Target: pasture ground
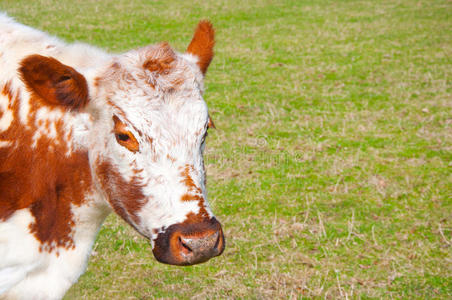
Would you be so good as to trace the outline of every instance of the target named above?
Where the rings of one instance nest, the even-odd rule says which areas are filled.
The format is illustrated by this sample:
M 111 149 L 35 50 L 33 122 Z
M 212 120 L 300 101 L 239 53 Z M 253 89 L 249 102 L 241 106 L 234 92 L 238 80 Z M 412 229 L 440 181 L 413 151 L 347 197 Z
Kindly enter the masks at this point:
M 98 238 L 87 271 L 68 293 L 65 299 L 238 298 L 330 298 L 452 298 L 452 2 L 447 0 L 326 1 L 322 0 L 189 1 L 104 0 L 100 1 L 2 0 L 0 8 L 24 23 L 44 30 L 70 41 L 81 40 L 115 52 L 165 40 L 181 52 L 188 45 L 196 23 L 203 18 L 210 18 L 217 29 L 216 55 L 207 75 L 205 97 L 218 130 L 210 131 L 206 154 L 210 203 L 226 231 L 227 247 L 222 256 L 201 265 L 180 268 L 157 263 L 151 254 L 149 244 L 115 216 L 109 217 Z

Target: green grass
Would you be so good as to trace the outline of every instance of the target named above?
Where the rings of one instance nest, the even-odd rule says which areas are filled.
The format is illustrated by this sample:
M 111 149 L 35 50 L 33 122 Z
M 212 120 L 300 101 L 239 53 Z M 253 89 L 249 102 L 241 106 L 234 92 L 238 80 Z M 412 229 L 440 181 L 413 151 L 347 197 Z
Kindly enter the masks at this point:
M 69 41 L 80 40 L 117 52 L 165 40 L 182 52 L 188 45 L 195 25 L 202 17 L 211 19 L 217 29 L 216 56 L 206 78 L 206 99 L 218 130 L 210 132 L 206 156 L 210 201 L 226 232 L 227 247 L 223 255 L 202 265 L 180 268 L 157 263 L 153 258 L 148 244 L 115 216 L 109 217 L 99 236 L 87 271 L 67 294 L 66 299 L 231 298 L 399 298 L 451 299 L 452 292 L 452 2 L 419 0 L 377 1 L 263 1 L 112 1 L 50 1 L 3 0 L 0 7 L 24 23 L 48 31 Z

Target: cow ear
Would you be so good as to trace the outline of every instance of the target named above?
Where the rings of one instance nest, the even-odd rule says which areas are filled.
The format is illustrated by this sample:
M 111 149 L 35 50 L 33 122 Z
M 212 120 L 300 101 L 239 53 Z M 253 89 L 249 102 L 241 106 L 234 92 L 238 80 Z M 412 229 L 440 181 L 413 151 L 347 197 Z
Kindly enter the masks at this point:
M 209 20 L 200 21 L 195 30 L 193 38 L 187 49 L 187 53 L 189 53 L 198 57 L 198 65 L 204 75 L 214 55 L 213 48 L 215 43 L 214 36 L 215 32 L 213 27 Z
M 19 71 L 22 79 L 31 93 L 35 94 L 48 104 L 63 106 L 73 110 L 77 110 L 84 107 L 88 101 L 88 87 L 85 77 L 71 67 L 63 64 L 51 57 L 47 57 L 39 55 L 30 55 L 21 61 Z

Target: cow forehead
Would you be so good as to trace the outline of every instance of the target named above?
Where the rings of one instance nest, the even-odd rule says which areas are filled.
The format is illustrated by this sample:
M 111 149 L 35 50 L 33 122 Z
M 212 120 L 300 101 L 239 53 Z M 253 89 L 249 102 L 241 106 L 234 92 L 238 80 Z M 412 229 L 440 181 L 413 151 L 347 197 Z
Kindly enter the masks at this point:
M 96 80 L 95 85 L 100 84 L 103 90 L 106 94 L 110 94 L 120 92 L 127 93 L 133 96 L 147 96 L 148 98 L 158 98 L 166 95 L 175 93 L 189 95 L 194 92 L 203 92 L 203 76 L 199 68 L 196 64 L 196 60 L 191 54 L 179 54 L 173 51 L 166 42 L 159 45 L 148 46 L 140 49 L 130 51 L 121 55 L 114 57 L 113 60 Z
M 202 97 L 203 89 L 203 76 L 196 64 L 196 60 L 190 55 L 176 53 L 165 43 L 158 45 L 150 46 L 128 52 L 115 58 L 101 76 L 97 78 L 95 84 L 99 90 L 101 98 L 105 98 L 116 114 L 124 121 L 133 125 L 140 131 L 145 132 L 151 128 L 158 131 L 160 127 L 170 130 L 176 128 L 178 132 L 199 134 L 200 130 L 204 128 L 208 118 L 207 107 Z
M 163 97 L 151 99 L 147 97 L 136 97 L 111 99 L 113 114 L 117 116 L 123 122 L 130 126 L 129 129 L 138 133 L 146 135 L 151 134 L 151 138 L 155 134 L 162 135 L 167 134 L 180 137 L 181 136 L 188 137 L 194 135 L 200 135 L 206 128 L 208 121 L 208 110 L 206 104 L 200 95 L 189 97 L 176 93 Z

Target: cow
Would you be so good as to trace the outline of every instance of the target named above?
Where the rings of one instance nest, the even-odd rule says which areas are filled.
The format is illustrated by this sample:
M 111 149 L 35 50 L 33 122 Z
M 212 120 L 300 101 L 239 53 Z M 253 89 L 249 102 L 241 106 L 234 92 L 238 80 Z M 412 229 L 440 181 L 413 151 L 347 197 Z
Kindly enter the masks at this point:
M 68 44 L 43 32 L 21 24 L 2 12 L 0 18 L 0 299 L 60 299 L 84 272 L 96 235 L 109 212 L 115 213 L 150 242 L 154 256 L 160 262 L 173 265 L 190 265 L 203 262 L 222 253 L 225 245 L 222 227 L 212 212 L 207 201 L 206 178 L 203 155 L 208 129 L 214 126 L 203 98 L 205 73 L 213 57 L 214 29 L 209 21 L 200 21 L 185 53 L 176 52 L 165 42 L 114 55 L 84 43 Z

